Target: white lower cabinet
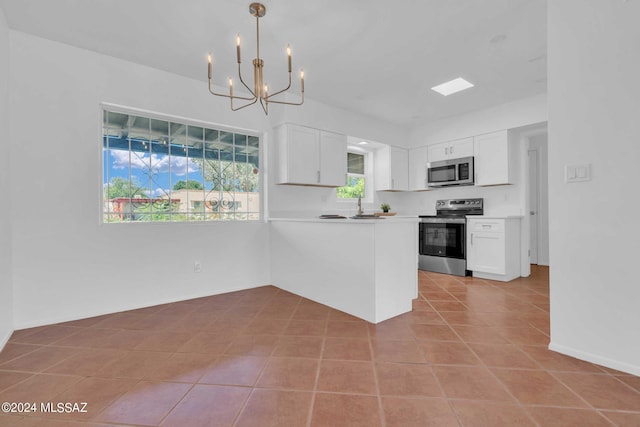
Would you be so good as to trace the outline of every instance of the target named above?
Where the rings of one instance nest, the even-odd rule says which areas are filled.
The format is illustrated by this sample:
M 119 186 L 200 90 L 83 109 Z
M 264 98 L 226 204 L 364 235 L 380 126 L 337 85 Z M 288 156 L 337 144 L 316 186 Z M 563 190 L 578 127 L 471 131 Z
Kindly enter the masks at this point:
M 418 224 L 416 218 L 396 218 L 376 221 L 343 219 L 325 221 L 316 219 L 271 219 L 270 225 L 271 281 L 277 286 L 292 293 L 374 323 L 378 323 L 412 310 L 412 302 L 418 295 L 418 244 L 417 240 Z
M 521 217 L 468 217 L 467 224 L 467 269 L 472 271 L 474 277 L 484 278 L 492 280 L 507 281 L 520 277 L 520 227 Z

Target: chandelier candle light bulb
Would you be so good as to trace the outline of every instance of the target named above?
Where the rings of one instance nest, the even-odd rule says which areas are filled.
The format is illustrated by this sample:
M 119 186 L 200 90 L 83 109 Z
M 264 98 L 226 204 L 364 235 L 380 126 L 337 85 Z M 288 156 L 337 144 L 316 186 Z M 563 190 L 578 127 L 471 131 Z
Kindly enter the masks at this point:
M 236 49 L 238 69 L 238 76 L 242 86 L 250 93 L 250 97 L 234 95 L 233 88 L 233 81 L 229 77 L 229 95 L 221 93 L 216 93 L 212 88 L 212 53 L 208 54 L 208 82 L 209 92 L 214 95 L 219 96 L 226 97 L 230 99 L 231 110 L 236 111 L 258 102 L 258 100 L 266 115 L 268 112 L 268 104 L 272 103 L 290 105 L 302 105 L 304 101 L 304 73 L 301 69 L 300 75 L 301 89 L 300 102 L 291 102 L 272 99 L 275 96 L 287 91 L 291 88 L 292 57 L 290 44 L 288 44 L 286 49 L 287 55 L 288 79 L 288 85 L 283 89 L 269 95 L 268 87 L 264 82 L 263 69 L 264 71 L 264 61 L 260 56 L 259 19 L 266 15 L 266 9 L 264 5 L 259 3 L 251 3 L 249 7 L 250 12 L 256 19 L 256 58 L 252 61 L 254 70 L 254 76 L 253 87 L 248 86 L 243 79 L 241 71 L 241 44 L 240 33 L 236 37 Z M 234 100 L 249 101 L 238 107 L 234 107 Z
M 241 62 L 241 58 L 240 47 L 241 41 L 239 33 L 236 38 L 236 43 L 237 59 L 237 63 L 240 64 Z

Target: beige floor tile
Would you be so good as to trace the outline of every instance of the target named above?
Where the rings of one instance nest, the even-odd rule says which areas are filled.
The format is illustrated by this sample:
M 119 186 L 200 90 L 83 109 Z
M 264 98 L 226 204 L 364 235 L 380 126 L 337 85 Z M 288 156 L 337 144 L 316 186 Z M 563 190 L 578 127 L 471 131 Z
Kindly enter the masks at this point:
M 311 427 L 339 426 L 362 427 L 377 427 L 382 425 L 379 405 L 377 397 L 371 396 L 347 395 L 321 393 L 317 393 L 315 398 L 311 423 Z
M 295 426 L 302 426 L 306 425 L 311 405 L 312 393 L 292 391 L 259 389 L 254 389 L 246 403 L 236 423 L 235 427 L 253 427 L 257 426 L 266 427 Z

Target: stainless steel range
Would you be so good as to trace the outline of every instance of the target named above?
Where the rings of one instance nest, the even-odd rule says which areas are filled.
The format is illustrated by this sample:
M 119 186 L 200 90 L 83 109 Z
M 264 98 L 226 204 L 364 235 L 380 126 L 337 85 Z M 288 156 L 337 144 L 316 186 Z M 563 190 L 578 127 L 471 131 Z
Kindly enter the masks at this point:
M 419 233 L 419 269 L 462 276 L 471 274 L 466 268 L 466 215 L 483 215 L 483 199 L 478 199 L 462 199 L 438 200 L 436 204 L 436 216 L 420 216 Z

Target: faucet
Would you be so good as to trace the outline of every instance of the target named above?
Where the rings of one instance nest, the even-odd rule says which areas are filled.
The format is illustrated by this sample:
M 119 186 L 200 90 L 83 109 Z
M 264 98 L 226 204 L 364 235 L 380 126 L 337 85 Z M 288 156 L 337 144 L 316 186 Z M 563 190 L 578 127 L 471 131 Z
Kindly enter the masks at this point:
M 363 213 L 361 201 L 361 197 L 359 194 L 357 204 L 358 209 L 357 211 L 357 215 L 362 215 Z

